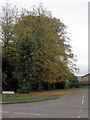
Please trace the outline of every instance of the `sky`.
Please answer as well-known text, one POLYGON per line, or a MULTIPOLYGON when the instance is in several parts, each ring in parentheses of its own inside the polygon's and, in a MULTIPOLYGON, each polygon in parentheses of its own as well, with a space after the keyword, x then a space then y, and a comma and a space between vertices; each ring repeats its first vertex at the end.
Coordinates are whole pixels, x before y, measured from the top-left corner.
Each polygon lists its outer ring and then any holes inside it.
POLYGON ((0 0, 0 9, 1 11, 1 7, 5 5, 5 3, 9 2, 10 3, 13 5, 17 5, 17 7, 22 8, 24 8, 28 10, 31 10, 32 6, 37 4, 42 3, 45 8, 47 8, 47 10, 51 11, 53 17, 55 17, 59 19, 67 26, 67 31, 71 34, 68 34, 71 40, 71 44, 73 53, 77 56, 78 62, 76 63, 78 68, 80 69, 78 74, 76 75, 84 75, 88 73, 88 0, 0 0))

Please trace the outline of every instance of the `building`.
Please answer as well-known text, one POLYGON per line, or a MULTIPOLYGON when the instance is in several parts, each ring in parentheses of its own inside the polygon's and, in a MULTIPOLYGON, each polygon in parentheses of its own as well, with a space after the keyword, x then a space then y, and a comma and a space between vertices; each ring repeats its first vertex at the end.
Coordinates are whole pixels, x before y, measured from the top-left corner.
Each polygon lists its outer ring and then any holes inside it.
POLYGON ((90 73, 87 74, 83 76, 81 76, 81 78, 79 80, 80 83, 90 83, 90 73))

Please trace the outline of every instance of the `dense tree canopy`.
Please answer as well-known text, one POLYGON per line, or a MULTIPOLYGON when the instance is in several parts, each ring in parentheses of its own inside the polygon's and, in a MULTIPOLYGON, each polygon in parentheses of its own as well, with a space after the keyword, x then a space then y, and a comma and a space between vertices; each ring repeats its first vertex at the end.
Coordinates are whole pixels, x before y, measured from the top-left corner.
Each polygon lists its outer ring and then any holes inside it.
MULTIPOLYGON (((54 89, 55 87, 55 83, 58 83, 63 82, 67 79, 68 81, 71 75, 72 77, 72 71, 77 70, 77 69, 73 63, 74 58, 74 54, 72 53, 71 46, 69 40, 67 36, 66 27, 60 20, 50 15, 50 12, 48 12, 41 6, 37 7, 39 8, 33 8, 33 11, 26 11, 22 12, 21 16, 17 18, 15 15, 13 20, 17 20, 17 22, 9 22, 11 27, 6 27, 9 25, 5 24, 5 25, 1 24, 2 30, 5 33, 4 25, 6 29, 7 28, 10 33, 9 34, 10 37, 6 39, 5 34, 3 34, 2 40, 4 41, 3 52, 3 80, 4 86, 5 88, 9 88, 10 84, 14 81, 16 81, 17 87, 16 91, 17 90, 20 92, 29 92, 29 91, 38 89, 40 92, 43 87, 43 84, 47 83, 48 85, 53 84, 54 89), (5 84, 9 84, 7 85, 5 87, 5 84), (72 65, 72 67, 68 66, 72 65), (11 77, 12 79, 8 78, 11 77), (9 43, 8 44, 8 45, 5 44, 9 43), (5 66, 7 65, 8 67, 5 66)), ((5 19, 5 16, 2 18, 5 19)))

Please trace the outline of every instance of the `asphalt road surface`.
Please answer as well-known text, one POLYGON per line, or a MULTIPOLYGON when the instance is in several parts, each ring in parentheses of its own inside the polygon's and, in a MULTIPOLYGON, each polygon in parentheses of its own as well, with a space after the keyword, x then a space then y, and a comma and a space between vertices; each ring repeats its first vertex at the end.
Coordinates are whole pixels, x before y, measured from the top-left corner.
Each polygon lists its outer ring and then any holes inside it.
POLYGON ((88 91, 87 89, 83 89, 81 90, 75 91, 70 94, 67 95, 63 97, 58 99, 45 101, 39 102, 22 103, 16 104, 6 104, 2 105, 2 117, 5 118, 88 118, 88 91))

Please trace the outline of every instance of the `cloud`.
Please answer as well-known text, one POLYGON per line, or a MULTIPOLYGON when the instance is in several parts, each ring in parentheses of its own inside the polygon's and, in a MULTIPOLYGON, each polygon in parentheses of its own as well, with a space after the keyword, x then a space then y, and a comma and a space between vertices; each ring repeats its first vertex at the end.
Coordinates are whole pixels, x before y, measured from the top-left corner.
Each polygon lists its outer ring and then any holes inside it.
MULTIPOLYGON (((88 65, 83 64, 79 64, 78 66, 80 69, 79 73, 77 74, 80 75, 84 75, 88 73, 88 65)), ((90 72, 90 69, 89 70, 90 72)))

